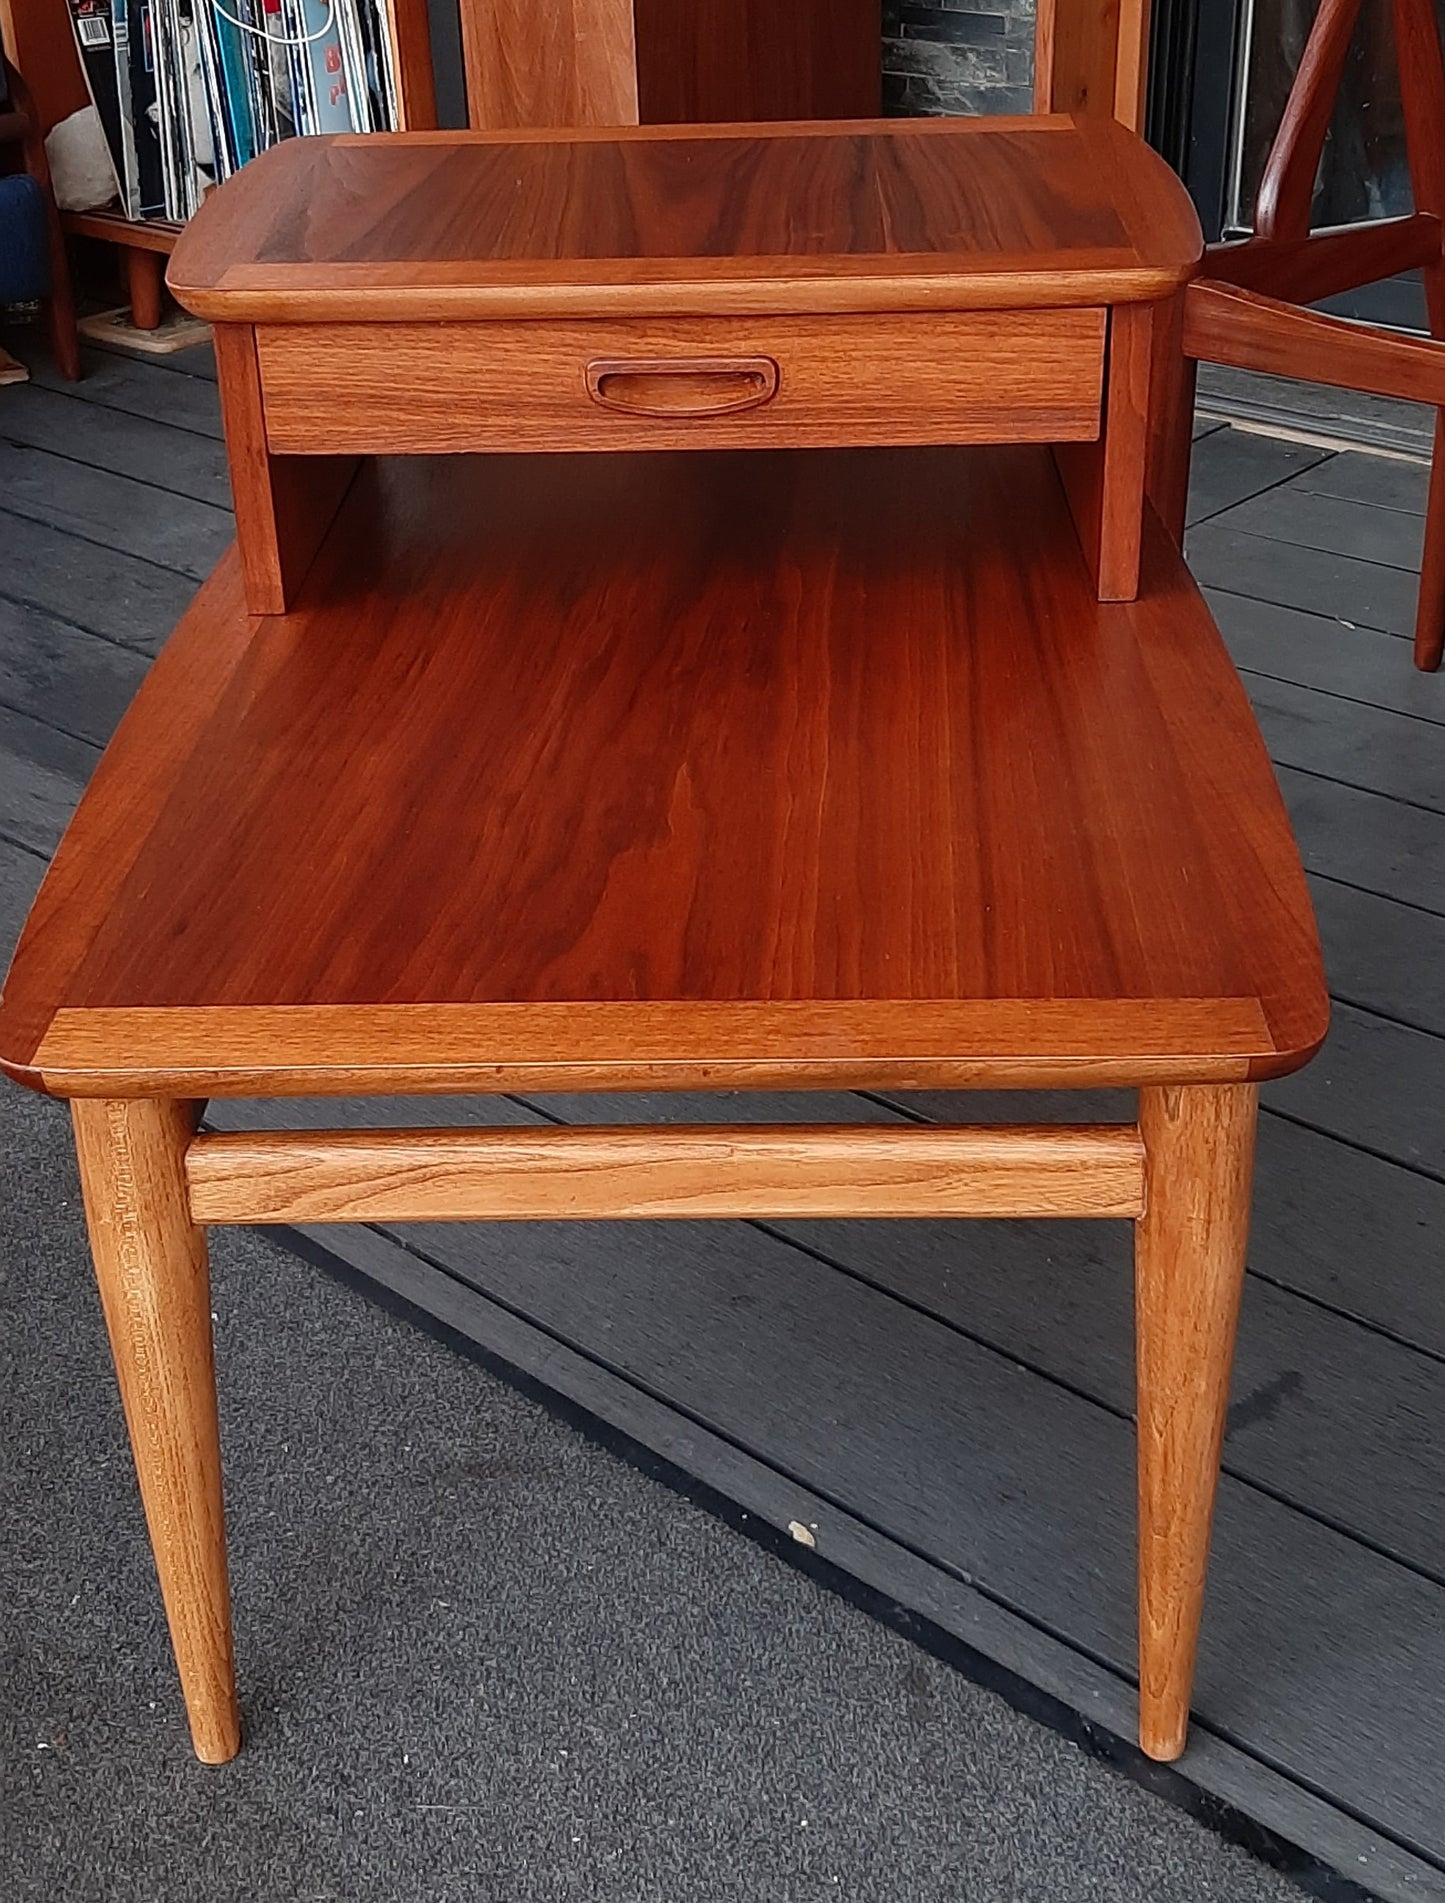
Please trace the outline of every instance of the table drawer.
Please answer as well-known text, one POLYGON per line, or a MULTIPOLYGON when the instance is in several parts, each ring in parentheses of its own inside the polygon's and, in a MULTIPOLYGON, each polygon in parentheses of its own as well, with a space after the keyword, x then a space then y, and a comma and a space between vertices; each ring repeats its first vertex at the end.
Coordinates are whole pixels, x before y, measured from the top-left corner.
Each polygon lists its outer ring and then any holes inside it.
POLYGON ((431 453, 457 451, 799 446, 1091 440, 1099 436, 1106 313, 1098 308, 1063 310, 777 317, 268 326, 256 330, 268 447, 277 453, 431 453))

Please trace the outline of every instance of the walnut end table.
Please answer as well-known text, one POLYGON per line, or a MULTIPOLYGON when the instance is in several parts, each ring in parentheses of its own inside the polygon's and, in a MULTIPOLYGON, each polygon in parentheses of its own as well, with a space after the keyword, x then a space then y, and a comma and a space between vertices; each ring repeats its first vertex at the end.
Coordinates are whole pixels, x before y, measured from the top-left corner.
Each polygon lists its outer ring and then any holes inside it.
POLYGON ((1180 555, 1142 498, 1150 377, 1198 237, 1183 192, 1144 148, 1104 121, 293 142, 215 193, 176 251, 174 288, 217 326, 240 536, 166 646, 97 770, 34 906, 0 1000, 0 1063, 21 1082, 71 1100, 95 1262, 197 1753, 220 1762, 238 1750, 205 1247, 207 1224, 643 1216, 1070 1216, 1134 1221, 1138 1296, 1141 1743, 1158 1758, 1183 1749, 1246 1233, 1258 1081, 1305 1062, 1325 1034, 1328 1003, 1296 845, 1243 690, 1180 555), (1136 1123, 1047 1126, 200 1131, 205 1098, 696 1088, 1057 1089, 1106 1083, 1139 1087, 1136 1123))

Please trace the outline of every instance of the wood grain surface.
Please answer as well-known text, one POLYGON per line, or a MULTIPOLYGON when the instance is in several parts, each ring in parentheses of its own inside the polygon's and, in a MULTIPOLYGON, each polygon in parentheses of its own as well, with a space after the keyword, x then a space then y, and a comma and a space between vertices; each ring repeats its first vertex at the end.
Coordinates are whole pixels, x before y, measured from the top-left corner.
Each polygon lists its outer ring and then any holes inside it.
POLYGON ((1377 222, 1316 232, 1297 239, 1265 239, 1254 237, 1209 246, 1206 270, 1209 280, 1231 283, 1269 296, 1282 296, 1304 305, 1419 267, 1441 257, 1441 223, 1435 215, 1419 212, 1377 222))
MULTIPOLYGON (((268 441, 272 452, 352 451, 382 453, 549 449, 732 448, 1086 440, 1099 436, 1105 320, 1101 310, 1056 310, 507 322, 463 324, 274 325, 256 330, 268 441), (731 414, 710 414, 700 391, 698 414, 631 415, 605 408, 589 389, 589 369, 600 359, 661 366, 704 362, 719 376, 729 363, 767 359, 776 387, 759 405, 731 414)), ((1133 497, 1135 568, 1141 495, 1136 485, 1133 497)))
POLYGON ((1140 1129, 1146 1152, 1145 1212, 1136 1227, 1136 1304, 1138 1423, 1140 1743, 1147 1754, 1163 1761, 1178 1757, 1185 1743, 1237 1320, 1245 1274, 1258 1096, 1253 1086, 1190 1089, 1148 1088, 1140 1092, 1140 1129))
POLYGON ((1445 342, 1403 336, 1397 331, 1344 320, 1230 284, 1199 280, 1186 295, 1185 348, 1191 358, 1438 406, 1445 404, 1445 342))
POLYGON ((216 325, 213 334, 240 557, 244 571, 247 600, 253 613, 280 613, 296 594, 358 468, 354 457, 316 455, 303 462, 271 453, 253 329, 245 326, 216 325))
POLYGON ((204 1233, 191 1221, 183 1172, 183 1156, 194 1134, 198 1106, 184 1102, 77 1102, 73 1118, 92 1252, 141 1492, 196 1752, 204 1762, 221 1763, 235 1756, 240 1744, 231 1633, 207 1257, 204 1233))
POLYGON ((804 1128, 629 1127, 580 1130, 287 1131, 202 1136, 189 1149, 186 1166, 192 1214, 200 1222, 450 1221, 487 1219, 714 1218, 737 1216, 1014 1216, 1135 1217, 1142 1208, 1144 1147, 1133 1125, 925 1130, 815 1125, 804 1128))
POLYGON ((384 1089, 408 1064, 506 1089, 508 1034, 520 1028, 527 1062, 597 1084, 731 1059, 756 1083, 844 1069, 942 1080, 1237 1077, 1292 1069, 1324 1036, 1326 1003, 1312 916, 1293 840, 1243 690, 1178 554, 1151 528, 1138 603, 1098 605, 1046 450, 1008 449, 417 459, 362 472, 292 614, 246 621, 229 558, 182 624, 124 722, 46 880, 0 1004, 0 1055, 13 1073, 56 1090, 172 1091, 178 1058, 208 1075, 207 1095, 244 1086, 214 1060, 244 1054, 244 1077, 283 1069, 293 1089, 384 1089), (445 1042, 397 1039, 397 1012, 462 1008, 445 1042), (332 1014, 306 1035, 284 1007, 332 1014))
POLYGON ((461 0, 459 11, 470 125, 478 129, 633 124, 638 118, 637 62, 632 0, 461 0))
POLYGON ((640 118, 654 123, 874 118, 881 112, 882 24, 879 0, 697 0, 632 0, 637 54, 637 86, 640 118))
POLYGON ((283 141, 210 196, 175 248, 167 281, 185 307, 211 320, 296 322, 597 314, 617 310, 656 315, 825 310, 965 308, 1148 301, 1176 290, 1193 270, 1202 240, 1185 190, 1156 155, 1107 117, 825 123, 753 127, 668 127, 542 135, 431 134, 283 141))
POLYGON ((584 1012, 576 1004, 318 1005, 59 1010, 20 1080, 66 1095, 108 1096, 118 1087, 142 1094, 313 1094, 730 1088, 1031 1088, 1178 1080, 1237 1081, 1275 1060, 1257 1056, 1273 1042, 1258 1000, 1090 1000, 1084 1045, 1077 1001, 1060 999, 888 1002, 589 1002, 584 1012))

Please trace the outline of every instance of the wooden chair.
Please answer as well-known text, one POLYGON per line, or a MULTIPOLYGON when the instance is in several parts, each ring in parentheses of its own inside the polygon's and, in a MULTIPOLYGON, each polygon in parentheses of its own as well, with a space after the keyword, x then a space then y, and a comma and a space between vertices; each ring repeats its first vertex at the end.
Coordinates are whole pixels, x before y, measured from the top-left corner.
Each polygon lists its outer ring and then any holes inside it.
POLYGON ((44 307, 50 345, 57 366, 65 377, 76 381, 81 375, 78 338, 70 273, 38 114, 21 73, 2 53, 4 87, 0 91, 0 154, 8 148, 19 151, 19 168, 35 180, 43 193, 46 209, 51 286, 44 307))
POLYGON ((1253 236, 1208 247, 1200 275, 1184 300, 1184 370, 1157 492, 1167 520, 1182 533, 1196 363, 1207 362, 1435 405, 1437 412, 1414 650, 1417 668, 1438 669, 1445 642, 1445 267, 1441 221, 1445 214, 1445 68, 1432 0, 1392 0, 1408 158, 1416 209, 1406 217, 1311 232, 1310 213, 1315 178, 1362 0, 1322 0, 1258 189, 1253 236), (1423 270, 1432 340, 1340 319, 1306 308, 1320 300, 1416 268, 1423 270))

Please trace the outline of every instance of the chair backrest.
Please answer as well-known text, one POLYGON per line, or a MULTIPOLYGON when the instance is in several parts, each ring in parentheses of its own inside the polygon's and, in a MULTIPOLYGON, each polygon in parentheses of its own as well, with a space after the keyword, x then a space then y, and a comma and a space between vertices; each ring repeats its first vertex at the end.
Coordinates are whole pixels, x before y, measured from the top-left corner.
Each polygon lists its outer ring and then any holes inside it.
POLYGON ((474 127, 505 128, 691 121, 872 117, 881 109, 882 24, 880 0, 459 0, 470 120, 474 127))
MULTIPOLYGON (((1311 204, 1323 147, 1335 107, 1362 0, 1321 0, 1262 175, 1255 208, 1255 236, 1283 240, 1303 238, 1309 231, 1311 204)), ((1445 217, 1445 71, 1433 0, 1391 0, 1409 168, 1416 210, 1445 217)))

